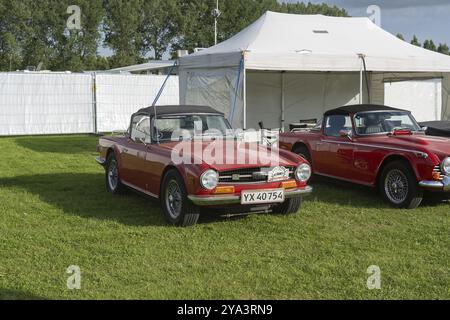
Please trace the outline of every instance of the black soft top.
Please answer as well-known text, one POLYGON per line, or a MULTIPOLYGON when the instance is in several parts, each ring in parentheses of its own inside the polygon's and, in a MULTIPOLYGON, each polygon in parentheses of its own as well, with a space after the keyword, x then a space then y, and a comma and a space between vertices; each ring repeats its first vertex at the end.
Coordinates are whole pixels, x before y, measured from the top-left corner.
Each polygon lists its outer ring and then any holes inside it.
POLYGON ((428 135, 435 136, 450 137, 450 121, 432 121, 428 122, 422 122, 418 124, 422 127, 427 127, 426 134, 428 135))
POLYGON ((410 112, 408 111, 396 108, 381 105, 367 104, 360 104, 358 105, 353 105, 345 106, 327 111, 326 113, 325 111, 325 116, 336 115, 346 115, 358 113, 362 112, 383 111, 399 111, 410 112))
MULTIPOLYGON (((167 106, 156 106, 156 115, 159 116, 179 114, 213 114, 222 115, 224 114, 210 107, 206 106, 179 105, 169 105, 167 106)), ((134 115, 146 115, 155 116, 155 107, 149 107, 138 110, 134 115)))

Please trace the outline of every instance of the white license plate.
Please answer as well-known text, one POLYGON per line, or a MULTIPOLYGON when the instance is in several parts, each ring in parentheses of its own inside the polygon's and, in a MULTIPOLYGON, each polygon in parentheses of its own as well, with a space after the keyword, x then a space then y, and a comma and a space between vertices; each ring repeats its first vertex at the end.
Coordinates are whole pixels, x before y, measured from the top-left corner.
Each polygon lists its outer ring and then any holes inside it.
POLYGON ((251 191, 242 191, 241 196, 241 204, 245 205, 246 204, 254 204, 275 203, 279 203, 284 202, 285 198, 284 193, 284 189, 275 189, 271 190, 251 191))

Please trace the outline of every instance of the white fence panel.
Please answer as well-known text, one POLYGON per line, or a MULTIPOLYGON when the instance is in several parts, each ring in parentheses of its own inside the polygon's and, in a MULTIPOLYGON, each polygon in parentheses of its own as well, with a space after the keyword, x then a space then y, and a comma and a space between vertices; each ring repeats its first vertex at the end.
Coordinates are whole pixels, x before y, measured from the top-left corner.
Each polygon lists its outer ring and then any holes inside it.
MULTIPOLYGON (((129 127, 130 116, 139 109, 150 106, 154 100, 167 76, 147 75, 126 75, 98 74, 96 77, 96 90, 97 132, 107 132, 125 130, 129 127)), ((179 87, 178 76, 171 76, 168 80, 165 88, 157 104, 158 105, 179 105, 179 87)))
POLYGON ((87 74, 39 73, 0 73, 0 135, 66 134, 79 133, 92 133, 94 128, 92 81, 92 76, 87 74))

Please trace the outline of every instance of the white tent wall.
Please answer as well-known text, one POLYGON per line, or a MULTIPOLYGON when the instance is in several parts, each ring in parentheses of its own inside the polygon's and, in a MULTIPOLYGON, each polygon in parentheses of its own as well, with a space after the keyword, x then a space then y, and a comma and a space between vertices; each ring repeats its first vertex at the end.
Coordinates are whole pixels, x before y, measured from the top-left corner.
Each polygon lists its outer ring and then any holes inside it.
POLYGON ((448 74, 444 74, 443 80, 442 83, 442 92, 443 96, 442 101, 442 120, 445 120, 450 121, 450 74, 446 73, 448 74))
POLYGON ((0 135, 64 134, 83 133, 90 133, 94 131, 93 109, 92 76, 87 74, 39 73, 0 73, 0 135))
MULTIPOLYGON (((97 132, 106 132, 126 130, 129 125, 131 115, 139 109, 150 106, 153 102, 164 81, 167 76, 143 75, 125 75, 103 74, 96 74, 96 100, 97 132)), ((157 104, 158 105, 179 105, 179 81, 177 76, 171 76, 168 80, 165 88, 157 104)))
MULTIPOLYGON (((289 130, 289 124, 308 119, 320 119, 325 111, 341 106, 359 103, 360 89, 360 73, 330 73, 287 72, 283 73, 254 71, 248 70, 247 75, 247 128, 258 128, 258 122, 262 120, 266 128, 280 128, 282 119, 282 106, 284 102, 284 129, 289 130)), ((367 103, 367 95, 364 84, 363 89, 363 100, 367 103)))
POLYGON ((405 109, 411 111, 417 119, 419 121, 450 120, 450 74, 446 73, 422 73, 374 73, 371 77, 371 103, 384 104, 405 109))
POLYGON ((196 70, 186 69, 180 71, 180 100, 181 104, 192 105, 203 105, 210 106, 219 111, 224 113, 226 117, 234 127, 239 128, 243 127, 244 110, 244 85, 245 73, 242 68, 239 76, 239 68, 237 65, 235 68, 226 68, 194 69, 196 70), (236 85, 238 85, 237 95, 236 93, 236 85), (237 83, 239 77, 239 84, 237 83))

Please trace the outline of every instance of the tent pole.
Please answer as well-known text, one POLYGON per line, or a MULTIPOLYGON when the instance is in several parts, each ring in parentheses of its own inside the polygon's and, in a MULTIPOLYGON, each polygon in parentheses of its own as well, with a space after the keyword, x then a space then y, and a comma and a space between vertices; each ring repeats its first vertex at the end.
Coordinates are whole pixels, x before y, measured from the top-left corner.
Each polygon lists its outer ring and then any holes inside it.
POLYGON ((281 132, 284 132, 285 130, 285 73, 283 70, 281 73, 281 127, 280 125, 281 132))
POLYGON ((360 77, 360 88, 359 103, 362 104, 363 102, 363 64, 361 59, 360 77))
POLYGON ((245 66, 245 62, 244 61, 243 76, 243 109, 244 113, 243 118, 244 126, 244 130, 247 130, 247 101, 246 82, 246 74, 247 74, 245 66))

